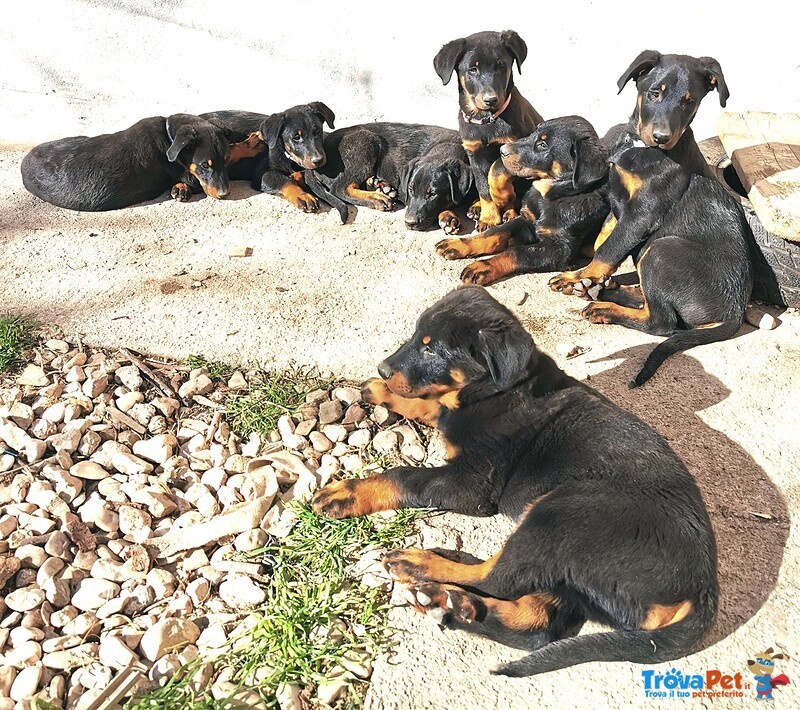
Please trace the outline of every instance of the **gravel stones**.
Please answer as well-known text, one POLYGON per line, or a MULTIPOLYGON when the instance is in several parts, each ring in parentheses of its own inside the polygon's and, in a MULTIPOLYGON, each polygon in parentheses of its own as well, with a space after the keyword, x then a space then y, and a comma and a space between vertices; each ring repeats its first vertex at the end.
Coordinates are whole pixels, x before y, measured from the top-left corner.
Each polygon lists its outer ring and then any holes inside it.
POLYGON ((195 623, 186 619, 172 618, 158 621, 145 632, 138 647, 144 658, 152 662, 156 661, 167 653, 183 646, 194 643, 200 635, 200 630, 195 623))
MULTIPOLYGON (((298 518, 286 502, 309 499, 318 488, 344 472, 380 469, 371 460, 371 451, 414 462, 425 453, 419 434, 382 407, 366 407, 356 386, 309 392, 299 410, 281 415, 273 431, 238 436, 218 410, 228 390, 244 390, 259 374, 236 372, 217 391, 205 368, 196 369, 180 387, 184 374, 178 369, 160 378, 178 388, 178 397, 168 395, 126 357, 77 348, 67 342, 53 340, 41 356, 45 366, 29 365, 11 389, 0 389, 0 443, 22 455, 0 457, 0 471, 26 466, 0 481, 0 586, 6 586, 0 599, 0 701, 21 702, 53 692, 64 707, 87 706, 118 671, 133 666, 143 669, 145 685, 161 683, 198 654, 218 653, 241 618, 265 602, 268 569, 257 557, 245 562, 241 555, 272 544, 289 534, 298 518)), ((321 689, 320 698, 338 698, 351 680, 370 676, 369 661, 355 656, 321 689)), ((369 558, 356 575, 364 584, 385 588, 388 583, 375 559, 369 558)), ((207 662, 201 674, 203 687, 221 688, 231 680, 207 662)), ((284 708, 300 707, 300 686, 283 686, 279 702, 284 708)))

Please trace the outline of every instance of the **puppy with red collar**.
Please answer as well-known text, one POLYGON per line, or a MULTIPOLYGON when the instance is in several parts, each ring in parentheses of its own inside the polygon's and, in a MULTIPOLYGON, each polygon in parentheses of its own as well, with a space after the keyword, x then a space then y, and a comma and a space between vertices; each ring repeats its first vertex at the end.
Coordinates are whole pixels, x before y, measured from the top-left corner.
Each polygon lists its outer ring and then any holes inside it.
POLYGON ((434 68, 444 84, 448 84, 454 71, 458 76, 459 104, 459 129, 463 145, 468 154, 480 200, 471 208, 469 216, 477 219, 477 230, 482 231, 516 214, 506 214, 514 208, 516 194, 512 177, 500 161, 500 145, 531 135, 543 118, 514 86, 513 64, 520 68, 527 55, 527 45, 516 32, 508 30, 501 32, 480 32, 467 37, 454 40, 443 46, 434 59, 434 68), (479 217, 476 208, 479 203, 480 209, 479 217))

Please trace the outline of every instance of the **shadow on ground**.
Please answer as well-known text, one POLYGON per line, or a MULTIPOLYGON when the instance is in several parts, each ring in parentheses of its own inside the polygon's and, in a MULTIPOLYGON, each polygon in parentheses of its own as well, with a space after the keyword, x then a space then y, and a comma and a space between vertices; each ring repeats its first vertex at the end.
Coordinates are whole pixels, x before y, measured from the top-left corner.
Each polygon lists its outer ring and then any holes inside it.
POLYGON ((652 347, 645 345, 622 350, 607 356, 603 360, 625 359, 623 363, 592 377, 589 384, 616 403, 640 417, 665 437, 683 460, 697 480, 710 513, 716 536, 719 557, 720 605, 718 619, 707 641, 709 645, 725 638, 755 615, 775 588, 789 531, 789 516, 786 501, 767 475, 744 449, 720 432, 708 426, 699 415, 704 410, 726 399, 731 392, 719 380, 705 371, 695 359, 683 354, 675 355, 666 362, 656 377, 641 388, 629 390, 627 384, 637 372, 652 347))

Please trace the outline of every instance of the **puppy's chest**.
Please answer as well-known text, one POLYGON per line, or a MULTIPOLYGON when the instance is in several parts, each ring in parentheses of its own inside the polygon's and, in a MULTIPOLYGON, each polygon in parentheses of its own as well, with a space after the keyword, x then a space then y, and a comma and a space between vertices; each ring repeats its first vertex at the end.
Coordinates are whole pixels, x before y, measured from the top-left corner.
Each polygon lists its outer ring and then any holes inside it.
POLYGON ((469 154, 491 145, 498 146, 513 141, 520 137, 510 124, 500 118, 491 123, 483 124, 474 124, 461 121, 460 134, 463 146, 469 154))

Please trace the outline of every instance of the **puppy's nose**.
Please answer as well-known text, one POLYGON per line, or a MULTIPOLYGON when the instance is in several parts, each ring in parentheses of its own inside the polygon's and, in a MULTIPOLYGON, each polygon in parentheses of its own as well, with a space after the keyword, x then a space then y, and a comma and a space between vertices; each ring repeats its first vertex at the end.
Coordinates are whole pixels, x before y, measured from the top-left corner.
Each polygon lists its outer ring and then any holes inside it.
POLYGON ((413 230, 417 228, 419 224, 418 219, 413 216, 406 216, 405 221, 406 227, 413 230))
POLYGON ((497 95, 485 94, 483 98, 484 103, 488 106, 493 107, 497 105, 498 99, 497 95))
POLYGON ((671 135, 667 133, 657 132, 653 131, 653 138, 658 145, 662 145, 668 143, 671 137, 671 135))
POLYGON ((393 371, 386 361, 382 361, 378 366, 378 370, 379 374, 384 380, 388 380, 392 375, 393 371))
POLYGON ((315 168, 318 167, 322 166, 326 162, 326 158, 322 156, 311 157, 311 161, 315 168))

